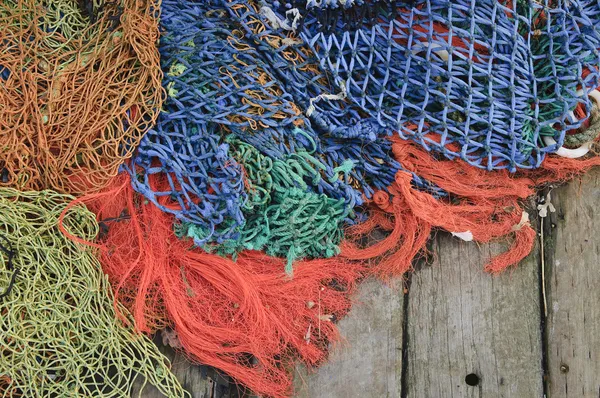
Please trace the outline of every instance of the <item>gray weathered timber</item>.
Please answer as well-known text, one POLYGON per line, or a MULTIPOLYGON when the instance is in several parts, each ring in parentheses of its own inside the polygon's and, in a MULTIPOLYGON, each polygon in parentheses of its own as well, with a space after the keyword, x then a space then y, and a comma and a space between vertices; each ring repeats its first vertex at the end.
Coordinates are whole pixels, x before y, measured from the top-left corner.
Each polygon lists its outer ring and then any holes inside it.
POLYGON ((500 251, 501 245, 497 244, 479 246, 439 233, 434 242, 434 261, 413 274, 408 299, 407 317, 408 357, 407 385, 409 398, 454 397, 487 397, 491 398, 510 397, 539 397, 543 395, 539 290, 538 285, 538 253, 532 254, 516 268, 496 277, 482 271, 487 259, 500 251), (473 373, 479 380, 476 386, 467 385, 465 377, 473 373))
POLYGON ((600 396, 600 195, 600 170, 596 170, 583 177, 582 183, 575 181, 551 192, 552 202, 556 208, 556 213, 551 214, 545 228, 546 236, 546 283, 548 308, 547 331, 548 350, 547 355, 549 373, 548 392, 550 398, 574 397, 581 398, 600 396))
POLYGON ((334 347, 328 361, 315 372, 307 371, 299 366, 296 370, 295 379, 295 398, 365 398, 369 397, 390 398, 400 397, 402 361, 403 295, 402 282, 398 280, 392 288, 378 281, 368 280, 361 285, 354 305, 348 316, 339 322, 340 331, 345 341, 334 347))

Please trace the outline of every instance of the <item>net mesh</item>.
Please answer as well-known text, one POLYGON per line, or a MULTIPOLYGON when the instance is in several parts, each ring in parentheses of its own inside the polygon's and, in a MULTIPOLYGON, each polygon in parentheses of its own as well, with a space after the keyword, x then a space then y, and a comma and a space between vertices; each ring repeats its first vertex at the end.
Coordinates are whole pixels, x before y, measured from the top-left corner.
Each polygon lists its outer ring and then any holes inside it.
MULTIPOLYGON (((167 98, 157 126, 148 133, 128 168, 136 190, 182 222, 187 235, 203 248, 233 254, 243 249, 264 248, 264 242, 273 242, 269 253, 293 259, 335 253, 341 237, 312 246, 312 240, 289 241, 290 234, 304 235, 291 213, 274 210, 290 204, 290 193, 303 202, 344 200, 345 207, 330 223, 308 222, 307 230, 323 231, 362 219, 359 207, 378 190, 388 188, 401 166, 391 155, 390 136, 396 133, 450 159, 457 158, 487 170, 538 168, 546 155, 564 144, 566 131, 577 131, 589 118, 593 105, 586 94, 598 86, 598 37, 594 22, 594 3, 549 1, 543 3, 462 1, 388 2, 275 2, 269 6, 244 0, 190 2, 172 0, 163 2, 161 23, 165 34, 160 46, 167 98), (247 161, 242 152, 271 159, 268 166, 247 161), (269 174, 265 187, 251 178, 258 173, 269 174), (291 226, 285 229, 269 228, 277 224, 291 226), (286 240, 302 250, 291 250, 286 240), (256 194, 262 205, 255 206, 256 194)), ((441 196, 445 193, 413 172, 413 184, 441 196)), ((567 144, 577 142, 568 136, 567 144)))
MULTIPOLYGON (((350 306, 349 295, 358 281, 367 274, 385 279, 396 277, 410 270, 414 259, 424 253, 432 229, 437 228, 456 233, 471 234, 474 241, 485 242, 497 239, 509 244, 511 249, 489 261, 485 269, 496 274, 521 261, 532 249, 537 235, 523 215, 522 201, 534 194, 535 187, 550 182, 562 181, 600 164, 600 156, 583 160, 548 158, 538 170, 512 175, 506 170, 487 171, 473 167, 462 161, 432 158, 420 145, 396 137, 392 139, 394 157, 407 169, 423 176, 446 191, 449 198, 440 198, 413 186, 410 172, 399 171, 389 189, 375 192, 365 222, 352 226, 339 246, 340 254, 334 258, 296 261, 293 278, 283 274, 285 261, 254 250, 243 250, 235 260, 194 247, 191 240, 176 236, 188 233, 184 226, 174 222, 174 216, 163 211, 134 191, 127 174, 121 175, 106 191, 82 198, 107 225, 99 242, 102 265, 116 289, 116 295, 133 313, 137 327, 147 332, 166 327, 173 328, 179 346, 194 360, 216 367, 262 396, 284 397, 290 395, 293 376, 290 370, 295 359, 310 366, 319 365, 326 357, 329 345, 339 338, 333 321, 344 315, 350 306)), ((227 248, 219 245, 215 251, 227 248)))
POLYGON ((164 212, 151 203, 144 201, 131 187, 129 176, 125 174, 104 192, 86 196, 81 199, 103 219, 118 220, 108 224, 103 239, 99 241, 101 262, 115 289, 117 298, 129 307, 140 330, 150 332, 166 327, 173 328, 178 342, 192 360, 216 367, 259 394, 276 397, 288 396, 291 380, 289 369, 299 359, 314 366, 325 358, 329 342, 337 339, 338 333, 333 321, 346 313, 350 305, 349 296, 364 267, 360 262, 347 262, 340 258, 299 261, 292 279, 283 272, 285 261, 258 251, 244 250, 235 261, 199 249, 188 239, 179 239, 173 231, 174 216, 164 212))
MULTIPOLYGON (((271 254, 288 258, 288 272, 295 258, 333 256, 342 237, 340 228, 343 223, 359 220, 361 216, 354 209, 369 199, 376 189, 383 189, 390 184, 400 166, 391 155, 391 144, 384 129, 375 122, 363 119, 357 106, 347 101, 330 101, 328 96, 335 96, 328 75, 322 71, 310 49, 293 34, 271 29, 254 2, 214 0, 199 2, 163 1, 161 23, 165 33, 160 45, 167 97, 157 124, 143 139, 135 156, 125 167, 132 177, 134 188, 161 209, 174 215, 184 224, 180 233, 194 238, 195 242, 207 250, 233 254, 245 249, 266 249, 271 254), (298 204, 300 208, 298 215, 285 210, 298 204), (315 231, 317 239, 311 239, 309 231, 315 231), (305 215, 316 210, 317 216, 305 215)), ((415 184, 427 187, 431 186, 415 176, 415 184)))
MULTIPOLYGON (((117 319, 110 287, 102 271, 94 250, 67 239, 59 230, 59 216, 73 198, 50 191, 34 192, 21 192, 6 188, 0 188, 0 289, 2 296, 0 303, 0 396, 5 397, 120 397, 131 396, 133 383, 138 379, 142 384, 151 383, 167 397, 182 397, 184 393, 178 382, 170 372, 168 361, 148 338, 134 332, 131 318, 121 305, 116 305, 122 320, 117 319)), ((95 215, 81 206, 74 206, 65 214, 63 225, 70 233, 85 239, 93 239, 98 231, 95 215)))
POLYGON ((338 337, 333 321, 347 312, 354 283, 367 273, 386 278, 409 271, 413 259, 423 252, 432 228, 440 228, 479 242, 510 237, 510 250, 487 263, 486 270, 497 273, 525 258, 536 238, 519 202, 533 194, 535 185, 562 180, 599 163, 599 157, 576 161, 547 157, 563 145, 577 146, 597 137, 597 110, 588 97, 599 84, 598 1, 423 0, 415 1, 355 0, 258 1, 246 0, 165 0, 160 2, 121 0, 112 2, 8 0, 0 4, 0 109, 8 115, 0 120, 1 183, 22 188, 49 188, 76 193, 101 190, 82 198, 98 214, 99 227, 86 211, 57 194, 7 191, 0 223, 6 237, 0 236, 2 298, 14 304, 2 310, 9 320, 0 324, 16 337, 7 338, 5 351, 19 357, 1 369, 0 390, 7 396, 129 394, 134 370, 173 396, 181 393, 156 351, 146 352, 148 342, 114 320, 116 313, 130 320, 121 306, 107 311, 107 297, 85 283, 106 288, 91 253, 57 235, 57 212, 65 217, 62 232, 73 241, 95 246, 120 302, 131 311, 137 328, 145 333, 172 327, 172 339, 194 359, 219 368, 261 395, 280 397, 290 393, 290 366, 295 358, 314 366, 325 358, 328 345, 338 337), (40 298, 40 314, 13 302, 31 293, 40 298), (31 342, 29 329, 46 333, 32 352, 20 349, 31 342), (125 173, 110 181, 120 163, 133 154, 122 166, 125 173), (378 242, 370 240, 378 229, 389 232, 378 242), (83 371, 73 356, 95 365, 83 371), (16 362, 27 364, 26 371, 16 369, 16 362), (45 329, 65 324, 66 330, 45 329), (39 268, 42 257, 50 265, 39 268))
POLYGON ((566 130, 578 127, 589 116, 592 104, 586 95, 600 85, 598 72, 600 40, 598 29, 599 7, 597 1, 481 1, 477 0, 441 1, 414 1, 413 3, 372 1, 342 2, 315 1, 275 2, 283 17, 287 8, 296 7, 305 13, 299 35, 318 57, 320 66, 360 109, 380 124, 398 132, 402 138, 411 139, 450 158, 460 158, 475 166, 488 169, 538 168, 546 154, 556 151, 563 143, 566 130), (580 104, 585 110, 584 120, 574 117, 573 112, 580 104), (548 144, 544 136, 553 137, 556 143, 548 144), (376 10, 362 16, 358 10, 376 10))
POLYGON ((28 189, 52 189, 75 194, 102 188, 111 177, 115 176, 121 163, 131 155, 145 131, 154 123, 162 102, 161 74, 156 43, 158 39, 158 5, 153 1, 124 0, 109 2, 66 0, 5 0, 0 3, 0 157, 0 185, 28 189))
POLYGON ((291 376, 288 370, 294 358, 314 366, 325 358, 328 344, 338 338, 333 322, 349 309, 348 293, 365 273, 387 278, 410 271, 413 259, 424 252, 432 229, 443 229, 480 243, 505 238, 510 250, 490 260, 485 269, 495 274, 520 261, 532 250, 536 235, 520 202, 533 194, 536 185, 564 179, 600 163, 599 157, 578 161, 546 157, 568 134, 579 140, 595 116, 587 94, 597 84, 594 42, 575 37, 573 29, 594 29, 585 18, 556 29, 544 27, 548 19, 559 21, 563 12, 580 15, 573 7, 592 12, 594 3, 547 3, 542 16, 536 4, 487 1, 456 2, 314 1, 289 3, 240 0, 183 1, 166 0, 161 4, 163 37, 160 44, 166 99, 155 127, 150 130, 118 179, 107 190, 83 198, 107 224, 99 243, 102 265, 116 288, 117 298, 133 312, 137 327, 147 333, 168 326, 190 358, 219 368, 260 395, 279 397, 290 394, 291 376), (565 67, 546 68, 548 53, 565 67), (371 240, 379 229, 388 233, 377 241, 371 240), (557 144, 546 144, 544 137, 556 139, 557 144))

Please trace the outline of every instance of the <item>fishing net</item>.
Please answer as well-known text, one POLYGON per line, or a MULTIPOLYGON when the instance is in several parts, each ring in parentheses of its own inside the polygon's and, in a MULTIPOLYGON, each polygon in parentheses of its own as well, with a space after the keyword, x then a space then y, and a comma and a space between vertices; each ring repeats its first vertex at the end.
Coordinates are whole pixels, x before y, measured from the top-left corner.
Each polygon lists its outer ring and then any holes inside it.
POLYGON ((509 250, 489 260, 485 269, 495 274, 522 260, 532 249, 536 236, 522 204, 542 184, 565 180, 600 163, 600 158, 568 159, 547 154, 587 154, 597 136, 598 82, 598 3, 590 1, 511 2, 507 1, 334 1, 164 0, 161 5, 162 38, 159 45, 166 97, 158 119, 108 188, 80 199, 96 212, 104 227, 97 243, 70 238, 99 247, 103 269, 109 275, 118 299, 131 310, 138 328, 148 333, 167 326, 190 358, 219 368, 260 395, 279 397, 290 394, 291 378, 288 370, 295 357, 312 366, 325 359, 328 345, 338 337, 333 321, 349 310, 348 296, 358 279, 368 274, 388 278, 410 271, 414 259, 423 254, 432 229, 443 229, 466 241, 504 240, 509 250))
POLYGON ((403 274, 411 269, 413 260, 427 251, 425 246, 433 229, 438 228, 453 232, 467 240, 486 242, 495 239, 501 239, 511 246, 508 251, 490 260, 485 268, 490 272, 498 273, 523 259, 532 249, 536 235, 523 211, 521 202, 535 193, 535 187, 545 183, 565 180, 600 163, 599 157, 582 160, 548 158, 539 171, 513 176, 506 170, 490 172, 472 167, 465 162, 433 159, 419 145, 396 138, 392 145, 393 153, 406 169, 418 172, 444 189, 450 198, 443 199, 414 187, 409 172, 399 171, 389 189, 376 191, 368 208, 369 216, 366 221, 348 228, 339 248, 341 253, 333 258, 295 261, 293 278, 283 272, 286 261, 258 251, 244 250, 234 260, 219 253, 211 253, 195 247, 191 240, 178 237, 184 228, 172 214, 166 213, 134 191, 128 175, 123 173, 105 192, 82 197, 103 222, 101 238, 95 245, 100 245, 102 269, 109 275, 118 299, 132 311, 136 325, 141 331, 150 332, 164 328, 172 329, 176 347, 184 350, 191 360, 214 366, 230 375, 239 383, 264 396, 282 397, 291 395, 292 366, 296 359, 314 367, 326 358, 329 345, 339 338, 334 322, 347 312, 351 303, 349 297, 358 281, 366 275, 376 275, 385 279, 403 274))
POLYGON ((450 158, 460 158, 475 166, 489 169, 538 168, 547 153, 555 152, 563 143, 566 131, 577 128, 589 115, 593 104, 587 95, 600 85, 598 72, 600 36, 597 28, 600 14, 597 1, 539 1, 447 1, 417 1, 410 5, 399 2, 366 1, 350 2, 279 2, 282 16, 286 8, 297 7, 305 12, 299 35, 318 57, 320 65, 339 89, 370 118, 406 139, 411 139, 450 158), (584 112, 583 118, 577 118, 573 113, 579 106, 584 112))
POLYGON ((153 1, 121 0, 117 1, 39 0, 3 0, 0 7, 0 184, 21 189, 53 189, 74 194, 102 188, 111 177, 115 176, 121 163, 132 154, 144 133, 154 122, 162 103, 161 74, 156 43, 158 39, 158 5, 153 1))
MULTIPOLYGON (((181 397, 185 393, 170 371, 168 362, 147 337, 138 334, 117 318, 108 280, 103 274, 93 250, 65 238, 58 228, 59 217, 72 197, 58 194, 52 191, 23 192, 2 187, 0 194, 0 348, 0 394, 4 397, 51 397, 55 396, 118 397, 131 396, 134 381, 152 384, 168 397, 181 397)), ((85 239, 93 239, 99 230, 93 214, 83 207, 75 205, 65 214, 63 225, 70 233, 85 239)), ((120 304, 117 309, 123 320, 130 324, 131 318, 120 304)))
MULTIPOLYGON (((489 169, 538 168, 546 154, 564 144, 566 132, 575 132, 589 120, 593 105, 586 94, 598 86, 597 33, 591 19, 574 19, 569 7, 577 8, 576 16, 593 4, 548 3, 546 8, 501 2, 422 2, 411 6, 392 2, 322 3, 272 3, 273 8, 244 0, 192 2, 172 0, 163 2, 161 23, 165 33, 160 48, 168 96, 156 127, 149 131, 127 168, 137 191, 184 223, 179 234, 192 237, 204 249, 234 255, 244 249, 266 249, 269 254, 288 258, 288 272, 294 259, 336 255, 341 238, 340 226, 364 219, 359 207, 378 190, 386 190, 402 167, 391 154, 390 136, 395 132, 451 159, 459 157, 470 164, 489 169), (308 215, 315 207, 336 213, 308 215), (584 40, 577 32, 591 32, 584 40), (309 231, 318 231, 314 240, 309 231), (298 206, 297 213, 286 210, 298 206)), ((446 194, 414 172, 412 184, 441 197, 446 194)), ((577 144, 583 135, 568 135, 566 143, 577 144)))
MULTIPOLYGON (((163 210, 174 215, 185 224, 180 233, 194 238, 196 244, 208 250, 234 254, 244 249, 265 249, 269 254, 286 257, 289 272, 294 259, 330 256, 338 253, 342 225, 361 219, 355 208, 368 200, 376 189, 383 189, 391 183, 400 166, 391 155, 391 145, 384 130, 375 123, 362 121, 356 107, 349 103, 328 102, 323 93, 329 92, 329 79, 321 71, 311 51, 296 37, 271 31, 254 3, 235 1, 184 2, 171 0, 163 2, 161 24, 165 31, 160 47, 165 78, 163 85, 168 95, 156 126, 145 136, 132 160, 126 166, 136 190, 163 210), (355 123, 350 129, 339 121, 355 123), (310 117, 300 111, 310 109, 310 117)), ((415 184, 428 188, 428 184, 415 176, 415 184)))
MULTIPOLYGON (((149 332, 162 328, 173 328, 177 346, 184 349, 191 359, 220 369, 254 391, 269 396, 284 396, 289 392, 291 368, 296 358, 314 366, 325 358, 328 342, 338 338, 334 321, 346 313, 350 305, 349 296, 364 266, 360 263, 334 259, 321 259, 298 262, 292 279, 283 272, 285 261, 258 251, 243 251, 236 261, 195 248, 191 240, 178 238, 173 229, 174 216, 162 211, 152 203, 145 201, 132 189, 129 177, 125 174, 104 192, 82 198, 98 215, 106 227, 99 243, 104 271, 109 275, 117 298, 132 310, 138 330, 149 332)), ((71 237, 83 243, 78 237, 71 237)))

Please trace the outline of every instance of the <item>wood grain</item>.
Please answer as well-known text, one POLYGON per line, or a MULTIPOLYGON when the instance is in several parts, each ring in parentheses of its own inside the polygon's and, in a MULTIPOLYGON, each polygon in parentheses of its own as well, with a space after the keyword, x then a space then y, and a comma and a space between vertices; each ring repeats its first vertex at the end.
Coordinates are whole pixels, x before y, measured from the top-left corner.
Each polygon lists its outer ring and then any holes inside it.
POLYGON ((401 397, 403 305, 402 282, 395 282, 393 289, 375 280, 368 280, 361 285, 354 305, 348 316, 339 322, 340 332, 346 341, 334 347, 328 361, 315 372, 309 372, 301 366, 296 369, 295 386, 295 398, 372 398, 401 397))
POLYGON ((501 250, 501 245, 497 244, 478 246, 440 233, 433 243, 434 260, 413 275, 408 298, 408 372, 407 377, 408 397, 487 397, 539 397, 543 395, 538 261, 537 251, 531 255, 517 267, 497 277, 492 276, 482 271, 486 260, 501 250), (465 380, 467 375, 480 380, 475 386, 468 385, 465 380))
POLYGON ((549 373, 548 394, 551 398, 573 397, 582 398, 600 396, 600 213, 600 170, 595 170, 584 177, 581 184, 577 180, 552 192, 552 202, 556 209, 556 213, 550 215, 546 230, 546 272, 548 311, 547 327, 548 349, 547 356, 549 373))

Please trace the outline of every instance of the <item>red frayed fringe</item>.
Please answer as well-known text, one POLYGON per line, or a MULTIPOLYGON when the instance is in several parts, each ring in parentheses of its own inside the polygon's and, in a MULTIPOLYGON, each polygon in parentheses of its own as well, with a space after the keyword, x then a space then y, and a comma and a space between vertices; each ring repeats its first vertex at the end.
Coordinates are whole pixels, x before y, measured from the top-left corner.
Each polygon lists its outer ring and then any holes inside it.
POLYGON ((83 202, 103 220, 121 218, 105 222, 108 227, 97 243, 85 242, 70 235, 75 240, 98 248, 105 273, 109 276, 118 299, 132 311, 138 330, 149 334, 165 327, 174 327, 180 344, 191 359, 220 369, 258 394, 275 397, 288 396, 291 392, 291 367, 296 359, 312 366, 318 364, 326 357, 328 345, 339 338, 334 322, 350 309, 349 296, 360 278, 372 273, 385 280, 409 272, 416 256, 423 253, 432 229, 439 228, 450 232, 470 234, 475 241, 486 242, 503 237, 512 239, 508 251, 490 260, 484 269, 495 274, 520 261, 532 251, 536 233, 524 219, 520 202, 534 194, 534 188, 541 184, 566 180, 600 163, 598 156, 584 161, 548 157, 541 169, 516 175, 503 171, 486 172, 458 160, 435 160, 426 151, 412 143, 393 138, 393 153, 404 168, 439 186, 449 194, 449 198, 439 199, 412 187, 410 173, 400 171, 387 191, 376 192, 370 205, 370 217, 362 224, 348 228, 340 257, 303 261, 295 265, 293 279, 284 274, 284 261, 251 251, 242 253, 235 261, 205 252, 176 237, 173 230, 174 218, 145 201, 132 190, 128 175, 122 174, 103 192, 87 196, 74 202, 83 202), (388 236, 365 247, 359 243, 377 229, 388 231, 388 236), (122 219, 124 209, 129 218, 122 219))
POLYGON ((412 177, 408 172, 400 171, 396 174, 395 182, 388 188, 388 192, 380 191, 375 193, 372 204, 375 208, 370 217, 364 224, 347 228, 347 240, 342 245, 342 256, 348 259, 363 260, 377 259, 376 263, 369 268, 371 272, 384 279, 400 275, 409 270, 416 255, 424 252, 431 228, 438 228, 458 234, 469 233, 474 241, 485 243, 503 237, 512 239, 509 250, 491 259, 485 267, 486 271, 497 274, 509 267, 517 264, 531 252, 535 244, 536 233, 524 217, 520 201, 534 195, 536 187, 550 183, 566 181, 600 164, 600 157, 595 157, 583 160, 552 157, 547 158, 540 169, 520 173, 516 175, 504 170, 490 172, 473 167, 460 160, 436 160, 421 147, 394 136, 392 149, 395 157, 406 169, 437 185, 449 194, 449 198, 439 200, 430 194, 413 188, 411 184, 412 177), (391 231, 386 239, 366 248, 359 248, 358 242, 376 229, 391 231))
POLYGON ((290 370, 294 360, 299 359, 309 365, 315 365, 325 358, 329 342, 338 340, 338 332, 333 321, 343 316, 350 307, 349 295, 354 289, 355 283, 364 270, 361 263, 346 261, 340 258, 305 261, 296 264, 293 279, 284 274, 285 261, 254 251, 243 252, 235 261, 193 248, 193 242, 178 239, 173 232, 174 218, 151 204, 138 203, 138 197, 131 187, 128 175, 121 175, 105 193, 87 196, 83 201, 98 214, 98 220, 118 217, 126 208, 130 219, 111 223, 100 247, 101 262, 115 289, 117 298, 132 310, 138 331, 149 333, 165 327, 173 327, 185 352, 194 360, 221 370, 256 392, 269 396, 280 397, 289 395, 291 383, 290 370))

